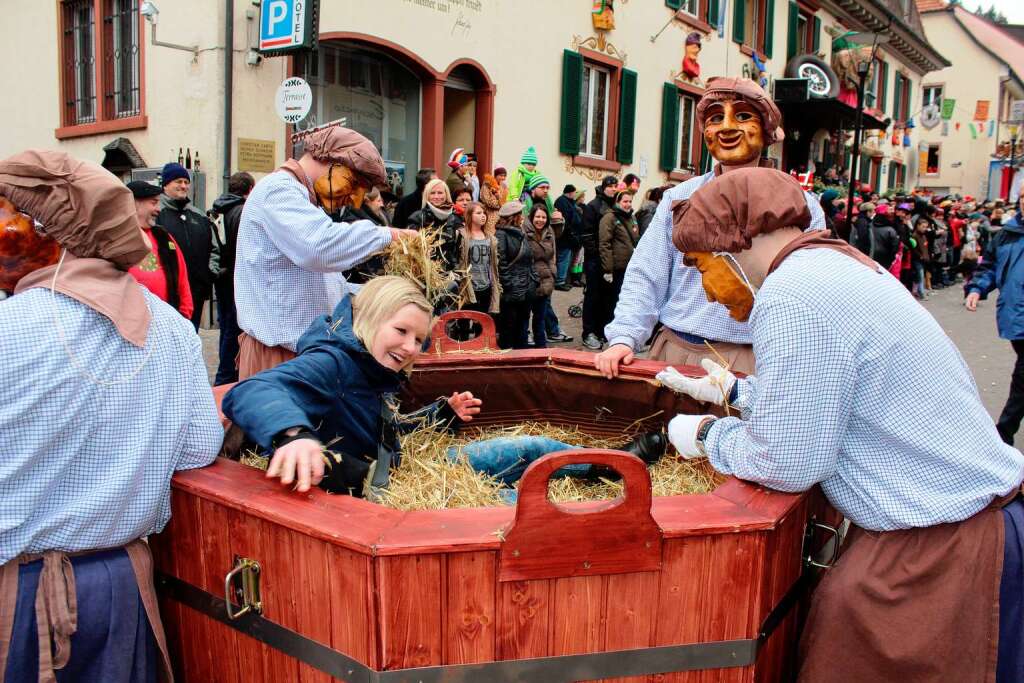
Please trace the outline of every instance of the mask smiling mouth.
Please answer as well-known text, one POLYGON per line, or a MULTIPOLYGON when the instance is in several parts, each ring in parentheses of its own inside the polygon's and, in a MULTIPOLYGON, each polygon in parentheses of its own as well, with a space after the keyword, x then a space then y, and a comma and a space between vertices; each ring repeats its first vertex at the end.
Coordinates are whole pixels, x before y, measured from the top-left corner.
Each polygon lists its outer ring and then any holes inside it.
POLYGON ((743 135, 742 131, 729 131, 718 134, 718 140, 721 146, 729 148, 734 147, 739 144, 742 139, 743 135))

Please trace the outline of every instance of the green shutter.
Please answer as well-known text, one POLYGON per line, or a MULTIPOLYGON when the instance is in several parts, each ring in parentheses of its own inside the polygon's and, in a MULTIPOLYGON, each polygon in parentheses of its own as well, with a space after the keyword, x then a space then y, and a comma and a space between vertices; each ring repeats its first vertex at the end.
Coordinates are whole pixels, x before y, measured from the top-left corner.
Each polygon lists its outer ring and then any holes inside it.
POLYGON ((877 108, 884 113, 887 106, 888 84, 888 71, 889 71, 887 62, 882 62, 881 69, 879 75, 880 82, 879 91, 879 98, 877 108))
POLYGON ((911 118, 912 106, 912 94, 911 81, 905 77, 904 82, 904 87, 906 90, 906 108, 904 112, 904 121, 905 121, 911 118))
POLYGON ((707 23, 714 28, 718 28, 719 22, 719 13, 720 11, 719 0, 709 0, 708 5, 708 10, 707 23))
POLYGON ((816 53, 820 50, 820 36, 822 28, 822 23, 819 17, 815 16, 813 19, 812 49, 812 51, 816 53))
POLYGON ((619 130, 617 150, 617 160, 624 164, 632 164, 634 155, 634 139, 636 112, 637 78, 637 72, 623 68, 621 76, 619 124, 619 130))
POLYGON ((788 23, 787 50, 787 62, 797 55, 799 40, 798 31, 799 33, 799 8, 796 2, 789 2, 788 23))
POLYGON ((702 175, 707 173, 712 170, 712 159, 706 144, 702 136, 699 172, 702 175))
POLYGON ((775 0, 767 0, 764 21, 764 57, 769 60, 772 57, 773 51, 775 0))
POLYGON ((569 50, 563 50, 563 70, 561 104, 561 120, 559 150, 562 154, 577 155, 580 150, 580 130, 582 102, 583 57, 580 53, 569 50))
POLYGON ((745 39, 745 0, 734 0, 733 13, 733 39, 735 43, 743 44, 745 39))
POLYGON ((659 167, 667 172, 673 170, 677 164, 677 152, 679 129, 679 90, 673 83, 664 83, 663 87, 662 120, 659 167))
POLYGON ((902 80, 902 76, 897 72, 894 77, 894 93, 892 115, 893 120, 898 120, 899 114, 900 101, 902 97, 902 89, 903 85, 902 80))
POLYGON ((682 0, 664 0, 667 7, 674 10, 678 10, 681 8, 682 0))

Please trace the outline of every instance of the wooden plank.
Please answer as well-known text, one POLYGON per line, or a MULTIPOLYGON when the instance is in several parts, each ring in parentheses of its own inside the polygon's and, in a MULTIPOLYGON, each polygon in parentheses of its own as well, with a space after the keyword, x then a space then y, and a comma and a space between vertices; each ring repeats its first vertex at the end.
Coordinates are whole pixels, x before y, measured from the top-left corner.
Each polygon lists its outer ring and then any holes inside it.
POLYGON ((551 621, 550 654, 555 656, 603 651, 605 630, 603 623, 607 581, 607 576, 584 576, 552 580, 552 613, 554 617, 551 621))
POLYGON ((442 664, 443 655, 443 627, 444 619, 442 569, 443 555, 418 555, 377 558, 376 562, 379 596, 381 645, 384 670, 442 664))
MULTIPOLYGON (((174 535, 175 546, 171 551, 174 556, 174 572, 177 577, 196 586, 203 585, 205 572, 202 549, 202 529, 198 498, 191 496, 172 496, 171 511, 175 524, 174 535)), ((202 614, 182 606, 178 612, 180 616, 181 651, 183 678, 187 680, 211 680, 213 669, 210 648, 206 646, 196 647, 195 643, 208 643, 212 639, 202 614)))
POLYGON ((496 587, 497 558, 494 552, 450 554, 446 559, 447 603, 445 614, 444 663, 457 664, 493 661, 495 657, 496 587))
MULTIPOLYGON (((228 510, 222 506, 207 500, 197 499, 201 523, 204 576, 200 588, 214 595, 222 595, 224 590, 224 581, 227 573, 234 567, 234 554, 230 548, 228 510)), ((239 666, 237 641, 241 636, 232 629, 211 619, 207 618, 204 625, 209 637, 209 649, 214 667, 218 674, 218 681, 232 682, 241 681, 241 672, 239 666)))
MULTIPOLYGON (((295 533, 281 526, 260 520, 252 519, 259 529, 261 574, 261 591, 264 608, 263 617, 292 630, 299 630, 297 594, 309 589, 299 581, 295 565, 298 551, 295 533)), ((274 649, 266 648, 264 660, 267 666, 268 680, 281 681, 298 681, 298 661, 274 649)))
POLYGON ((551 617, 550 590, 550 581, 546 580, 509 582, 500 583, 498 587, 499 602, 496 629, 496 654, 498 660, 540 657, 548 655, 549 625, 551 617))
MULTIPOLYGON (((263 554, 260 536, 259 521, 237 510, 227 509, 226 513, 231 555, 251 558, 262 562, 263 554)), ((241 683, 248 683, 256 681, 270 680, 268 662, 270 648, 247 636, 235 632, 235 643, 241 683)), ((264 582, 261 576, 261 588, 264 582)), ((265 594, 262 599, 266 601, 265 594)))
POLYGON ((328 573, 326 578, 330 587, 331 635, 330 643, 332 647, 375 669, 379 668, 378 631, 378 613, 375 596, 373 562, 371 558, 337 546, 330 546, 328 552, 328 573))
MULTIPOLYGON (((611 575, 607 577, 607 594, 604 623, 604 650, 609 651, 647 647, 653 642, 657 615, 657 599, 660 575, 655 572, 639 572, 632 574, 611 575)), ((639 676, 613 679, 604 679, 605 683, 642 683, 647 677, 639 676)))

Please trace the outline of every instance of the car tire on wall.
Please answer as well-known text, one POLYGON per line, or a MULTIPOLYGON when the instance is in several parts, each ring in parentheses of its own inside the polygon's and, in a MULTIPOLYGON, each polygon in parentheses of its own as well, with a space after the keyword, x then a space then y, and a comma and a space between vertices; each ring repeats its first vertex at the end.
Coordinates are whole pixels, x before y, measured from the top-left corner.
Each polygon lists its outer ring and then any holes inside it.
POLYGON ((839 80, 835 72, 828 63, 812 54, 797 55, 789 61, 785 69, 786 78, 808 78, 811 83, 811 96, 817 98, 836 98, 839 93, 839 80))

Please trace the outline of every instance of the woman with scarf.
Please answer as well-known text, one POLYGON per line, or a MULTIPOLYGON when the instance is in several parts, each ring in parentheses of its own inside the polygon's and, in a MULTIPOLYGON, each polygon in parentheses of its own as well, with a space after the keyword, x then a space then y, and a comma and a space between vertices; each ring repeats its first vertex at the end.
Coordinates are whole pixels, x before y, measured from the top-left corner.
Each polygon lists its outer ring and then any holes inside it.
MULTIPOLYGON (((457 212, 447 183, 439 179, 431 179, 424 188, 422 208, 411 215, 408 224, 409 229, 424 230, 437 230, 441 242, 432 257, 440 262, 446 272, 456 271, 461 253, 461 235, 458 231, 463 219, 457 212)), ((457 291, 461 285, 461 277, 453 285, 451 296, 439 302, 436 314, 457 306, 457 291)), ((471 200, 471 193, 466 195, 467 190, 461 190, 460 209, 464 209, 465 205, 471 200)))
POLYGON ((633 193, 623 189, 616 194, 612 211, 605 214, 600 221, 598 242, 603 278, 612 288, 612 299, 607 303, 609 312, 615 310, 625 273, 640 237, 640 232, 637 220, 632 210, 633 193))
MULTIPOLYGON (((524 231, 528 240, 533 259, 533 267, 538 279, 535 296, 530 302, 534 348, 546 348, 547 342, 545 319, 554 287, 556 271, 556 230, 551 224, 547 207, 538 201, 530 210, 527 216, 527 223, 524 231)), ((561 224, 557 231, 561 233, 561 224)))

